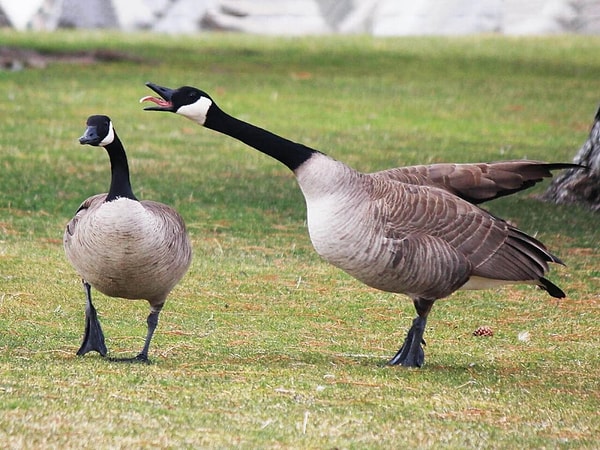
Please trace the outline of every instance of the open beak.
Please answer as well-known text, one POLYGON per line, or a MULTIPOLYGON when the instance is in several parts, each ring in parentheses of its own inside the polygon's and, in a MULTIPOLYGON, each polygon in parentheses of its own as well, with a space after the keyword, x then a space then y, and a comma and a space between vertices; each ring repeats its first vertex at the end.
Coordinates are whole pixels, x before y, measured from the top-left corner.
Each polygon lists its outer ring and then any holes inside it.
POLYGON ((160 96, 160 98, 152 96, 145 96, 140 99, 140 103, 147 101, 154 102, 157 106, 152 106, 144 108, 144 110, 151 111, 161 111, 174 112, 174 108, 171 100, 174 90, 169 88, 160 86, 153 83, 147 82, 146 85, 148 87, 160 96))

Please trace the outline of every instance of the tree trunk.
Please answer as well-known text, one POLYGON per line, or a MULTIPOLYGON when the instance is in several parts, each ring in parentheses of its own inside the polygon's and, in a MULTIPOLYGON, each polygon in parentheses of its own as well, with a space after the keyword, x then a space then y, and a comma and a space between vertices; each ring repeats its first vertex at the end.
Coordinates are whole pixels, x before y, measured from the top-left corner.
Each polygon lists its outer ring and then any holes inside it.
POLYGON ((600 109, 598 109, 588 138, 576 155, 573 160, 574 163, 586 166, 587 169, 568 169, 557 176, 552 182, 546 191, 542 194, 541 199, 547 201, 563 204, 569 204, 576 203, 584 205, 595 211, 600 211, 600 109))

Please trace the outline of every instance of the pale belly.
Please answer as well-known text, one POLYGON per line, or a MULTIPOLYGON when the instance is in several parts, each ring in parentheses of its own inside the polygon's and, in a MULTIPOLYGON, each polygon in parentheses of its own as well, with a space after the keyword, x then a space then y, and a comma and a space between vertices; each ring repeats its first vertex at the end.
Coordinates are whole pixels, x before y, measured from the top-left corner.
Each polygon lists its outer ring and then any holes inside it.
MULTIPOLYGON (((149 218, 143 207, 138 204, 118 200, 104 205, 97 211, 92 220, 82 219, 75 234, 66 248, 67 255, 80 275, 96 289, 110 296, 136 299, 143 298, 147 299, 157 297, 163 291, 168 292, 179 278, 171 272, 177 267, 177 255, 172 247, 162 237, 156 221, 149 218)), ((182 266, 183 273, 186 267, 182 266)))

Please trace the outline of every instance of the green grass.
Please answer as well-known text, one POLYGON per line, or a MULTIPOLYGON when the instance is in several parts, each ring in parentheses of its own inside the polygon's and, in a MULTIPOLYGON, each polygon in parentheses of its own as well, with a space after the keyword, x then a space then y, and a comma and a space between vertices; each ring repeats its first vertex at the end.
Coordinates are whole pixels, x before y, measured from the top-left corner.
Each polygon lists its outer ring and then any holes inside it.
MULTIPOLYGON (((37 35, 2 31, 1 42, 50 52, 107 49, 120 50, 139 59, 93 64, 52 63, 46 68, 0 73, 0 434, 3 448, 594 448, 600 435, 598 333, 600 278, 598 216, 582 209, 541 203, 531 196, 544 187, 488 204, 489 209, 541 238, 568 266, 555 268, 549 276, 569 294, 560 303, 529 287, 458 293, 434 306, 427 331, 426 366, 418 371, 381 366, 398 348, 414 314, 412 304, 404 297, 371 290, 317 258, 306 233, 304 202, 292 175, 282 165, 234 141, 171 115, 144 112, 136 100, 149 93, 142 83, 150 81, 173 87, 187 83, 208 91, 226 111, 289 138, 311 145, 363 171, 427 162, 500 160, 526 157, 551 161, 569 161, 585 139, 600 98, 600 39, 592 37, 516 38, 493 37, 374 39, 368 37, 280 39, 233 35, 164 36, 69 32, 37 35), (152 365, 119 365, 96 356, 75 357, 83 331, 84 298, 78 277, 65 259, 61 243, 63 227, 85 197, 108 189, 109 167, 105 151, 77 144, 88 114, 110 114, 129 153, 134 189, 139 197, 173 204, 187 220, 195 252, 191 270, 169 297, 151 348, 152 365), (471 332, 484 323, 496 330, 493 338, 474 338, 471 332), (529 340, 518 340, 521 332, 529 332, 529 340)), ((147 303, 110 299, 96 293, 96 303, 112 355, 132 355, 142 347, 147 303)))

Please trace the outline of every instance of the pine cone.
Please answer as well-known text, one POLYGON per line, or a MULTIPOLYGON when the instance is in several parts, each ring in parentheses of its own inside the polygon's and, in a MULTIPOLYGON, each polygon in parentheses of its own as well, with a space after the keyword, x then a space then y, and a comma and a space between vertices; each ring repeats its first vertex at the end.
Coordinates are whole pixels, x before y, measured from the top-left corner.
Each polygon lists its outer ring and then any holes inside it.
POLYGON ((473 333, 474 336, 493 336, 493 331, 491 327, 487 326, 479 326, 473 333))

